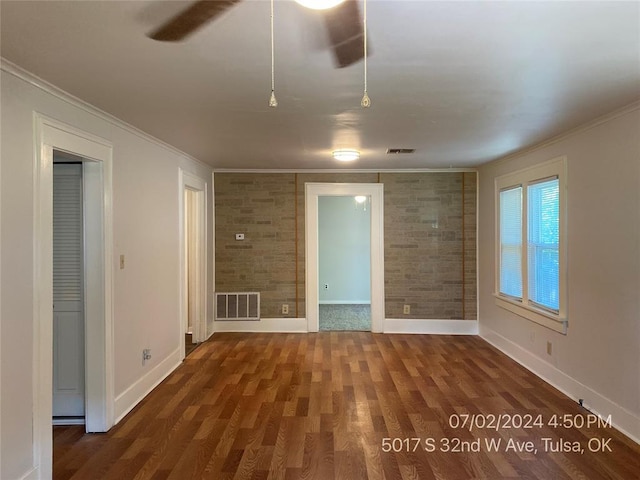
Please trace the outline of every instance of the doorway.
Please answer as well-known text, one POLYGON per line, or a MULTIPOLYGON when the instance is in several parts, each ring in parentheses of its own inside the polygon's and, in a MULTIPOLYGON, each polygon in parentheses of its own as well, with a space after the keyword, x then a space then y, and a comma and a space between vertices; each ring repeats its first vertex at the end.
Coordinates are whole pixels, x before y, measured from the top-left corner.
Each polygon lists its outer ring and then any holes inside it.
POLYGON ((336 330, 371 331, 371 269, 370 206, 371 200, 369 196, 320 196, 318 200, 318 245, 319 275, 319 330, 331 331, 336 330))
POLYGON ((180 169, 180 176, 181 194, 180 198, 181 264, 181 294, 180 339, 183 358, 194 350, 196 346, 207 338, 207 278, 206 274, 207 258, 206 246, 207 238, 206 226, 207 210, 207 182, 180 169))
POLYGON ((370 330, 374 332, 382 332, 384 324, 384 250, 383 227, 383 184, 307 183, 305 187, 306 288, 306 304, 307 328, 309 332, 317 332, 320 328, 320 289, 325 287, 320 280, 320 250, 319 239, 320 199, 326 197, 350 197, 353 202, 356 196, 367 198, 370 225, 369 232, 369 262, 370 270, 369 281, 370 303, 370 330))
POLYGON ((53 176, 54 150, 81 159, 84 216, 84 272, 84 349, 85 431, 90 432, 107 432, 114 423, 112 284, 113 239, 112 218, 112 146, 105 140, 40 114, 34 114, 36 152, 34 170, 34 245, 35 311, 34 340, 35 356, 33 376, 34 380, 33 430, 35 463, 41 478, 51 478, 53 397, 53 221, 53 176))

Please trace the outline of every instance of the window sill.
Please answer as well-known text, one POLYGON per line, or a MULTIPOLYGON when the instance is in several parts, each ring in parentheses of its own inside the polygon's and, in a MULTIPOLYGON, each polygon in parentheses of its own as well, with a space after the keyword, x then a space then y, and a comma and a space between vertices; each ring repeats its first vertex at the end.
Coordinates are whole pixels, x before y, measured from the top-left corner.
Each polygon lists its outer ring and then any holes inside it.
POLYGON ((562 317, 549 312, 514 301, 494 293, 495 301, 496 305, 513 313, 555 331, 566 335, 567 331, 567 321, 566 317, 562 317))

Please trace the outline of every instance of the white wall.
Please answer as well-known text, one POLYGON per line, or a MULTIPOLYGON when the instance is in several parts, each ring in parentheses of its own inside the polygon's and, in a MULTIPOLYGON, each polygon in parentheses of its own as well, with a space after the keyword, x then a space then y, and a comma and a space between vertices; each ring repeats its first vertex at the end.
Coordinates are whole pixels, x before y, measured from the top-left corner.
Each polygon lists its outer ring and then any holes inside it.
POLYGON ((637 105, 546 146, 510 159, 486 164, 479 169, 479 322, 481 335, 573 397, 582 398, 589 407, 606 416, 612 414, 613 423, 637 440, 640 435, 640 255, 640 112, 637 105), (564 154, 568 160, 568 330, 566 336, 545 328, 496 306, 493 295, 495 260, 494 180, 497 176, 546 161, 564 154), (547 342, 552 342, 552 355, 546 354, 547 342))
MULTIPOLYGON (((179 240, 178 236, 179 194, 178 172, 180 167, 212 184, 211 169, 131 128, 57 92, 51 87, 39 88, 17 76, 13 67, 3 64, 1 83, 1 139, 2 175, 1 182, 1 277, 12 281, 2 283, 1 300, 2 333, 1 344, 1 457, 0 478, 15 479, 28 474, 34 468, 32 424, 33 404, 33 373, 34 280, 33 276, 34 154, 33 113, 37 112, 105 139, 113 144, 114 314, 114 378, 115 396, 120 399, 115 416, 132 407, 131 403, 154 381, 167 374, 181 360, 175 356, 179 349, 179 240), (141 354, 143 348, 152 348, 152 359, 142 367, 141 354), (126 255, 126 269, 119 270, 118 261, 120 254, 126 255)), ((208 250, 212 253, 213 223, 209 221, 208 250)), ((213 285, 211 261, 208 267, 209 285, 213 285)), ((209 212, 212 212, 212 191, 208 191, 209 212)), ((208 317, 212 322, 212 308, 208 308, 208 317)))
POLYGON ((370 228, 370 202, 366 202, 369 207, 366 211, 361 203, 357 207, 353 196, 320 196, 318 201, 319 297, 319 303, 371 303, 370 228), (328 284, 329 288, 325 289, 324 284, 328 284))

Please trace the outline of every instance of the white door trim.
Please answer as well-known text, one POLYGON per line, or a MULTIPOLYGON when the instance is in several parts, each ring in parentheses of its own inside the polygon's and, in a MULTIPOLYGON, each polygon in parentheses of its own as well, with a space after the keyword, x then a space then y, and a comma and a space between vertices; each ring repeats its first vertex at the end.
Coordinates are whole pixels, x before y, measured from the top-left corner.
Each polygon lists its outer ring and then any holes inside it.
POLYGON ((193 337, 198 343, 207 339, 207 260, 207 192, 208 186, 206 181, 179 168, 179 206, 180 272, 179 287, 180 309, 179 321, 180 343, 180 351, 181 359, 185 358, 185 336, 186 330, 184 321, 187 303, 185 286, 186 278, 186 258, 185 229, 185 191, 190 190, 196 192, 195 200, 196 208, 196 259, 197 271, 195 276, 196 282, 196 320, 193 326, 193 337))
POLYGON ((306 312, 308 331, 315 332, 319 331, 318 282, 318 196, 353 196, 360 195, 371 197, 371 305, 372 332, 382 333, 384 324, 385 301, 384 290, 384 240, 383 193, 384 189, 382 184, 346 183, 305 183, 305 219, 306 297, 306 312))
POLYGON ((114 423, 112 273, 113 243, 112 216, 112 145, 105 140, 34 112, 35 143, 34 148, 34 312, 33 411, 34 426, 34 462, 40 478, 50 478, 52 473, 52 336, 53 332, 52 291, 52 229, 53 149, 78 155, 87 160, 83 164, 87 179, 84 184, 85 193, 94 199, 86 202, 94 216, 92 223, 85 225, 85 242, 93 242, 92 254, 85 258, 85 266, 91 274, 85 280, 85 311, 88 319, 94 314, 91 321, 87 320, 85 333, 86 379, 86 429, 93 432, 107 431, 114 423))

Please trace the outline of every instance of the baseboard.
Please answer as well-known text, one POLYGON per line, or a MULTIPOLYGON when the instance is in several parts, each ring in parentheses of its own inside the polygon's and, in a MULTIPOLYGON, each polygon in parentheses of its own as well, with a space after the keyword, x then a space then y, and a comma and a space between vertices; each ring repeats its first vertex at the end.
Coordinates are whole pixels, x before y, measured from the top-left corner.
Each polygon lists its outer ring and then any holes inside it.
MULTIPOLYGON (((478 335, 478 322, 473 320, 432 320, 410 319, 385 319, 383 331, 385 333, 430 334, 457 335, 478 335)), ((259 332, 282 333, 306 333, 308 329, 306 318, 264 318, 259 321, 215 321, 215 332, 259 332)))
POLYGON ((392 319, 384 319, 383 333, 390 333, 417 334, 461 335, 478 335, 478 322, 475 320, 465 320, 411 319, 392 319))
POLYGON ((116 417, 115 425, 125 416, 150 392, 181 364, 182 360, 180 357, 180 349, 178 348, 170 354, 141 378, 115 398, 114 412, 116 417))
POLYGON ((598 392, 576 380, 554 366, 538 357, 534 354, 489 328, 483 325, 479 331, 480 337, 533 373, 574 400, 583 399, 583 406, 588 410, 605 418, 611 415, 611 423, 614 427, 637 443, 640 443, 640 417, 622 407, 598 392))
POLYGON ((321 300, 317 303, 324 305, 370 305, 372 301, 368 300, 351 300, 347 301, 343 300, 321 300))
POLYGON ((21 475, 20 480, 35 480, 39 479, 39 472, 38 467, 34 467, 26 473, 22 476, 21 475))
POLYGON ((282 333, 305 333, 308 331, 306 318, 264 318, 258 321, 216 321, 214 324, 214 332, 259 332, 282 333))
POLYGON ((55 426, 59 426, 80 425, 85 425, 85 417, 71 418, 56 418, 54 417, 52 421, 52 425, 55 426))

